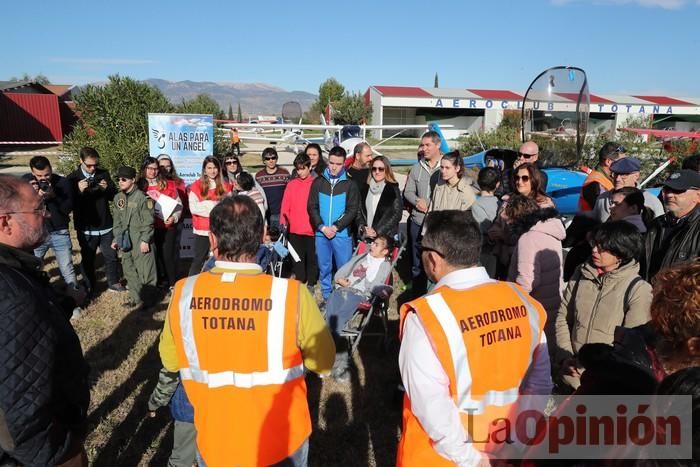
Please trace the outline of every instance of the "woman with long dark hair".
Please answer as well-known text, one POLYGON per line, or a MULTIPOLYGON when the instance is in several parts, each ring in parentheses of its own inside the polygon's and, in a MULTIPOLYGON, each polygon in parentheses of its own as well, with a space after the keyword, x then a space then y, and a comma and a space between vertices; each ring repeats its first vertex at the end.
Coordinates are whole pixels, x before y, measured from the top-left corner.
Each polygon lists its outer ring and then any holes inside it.
POLYGON ((554 340, 554 323, 561 301, 560 293, 563 286, 562 270, 563 262, 562 241, 567 234, 556 209, 550 207, 542 209, 537 203, 536 199, 516 192, 510 198, 504 210, 504 215, 510 231, 517 240, 509 262, 508 281, 518 284, 544 307, 548 316, 545 331, 549 343, 554 340))
POLYGON ((522 195, 534 199, 541 208, 555 207, 553 200, 544 192, 544 179, 542 173, 534 163, 524 163, 517 167, 512 173, 511 185, 516 190, 514 191, 522 195))
POLYGON ((192 184, 189 189, 189 204, 192 215, 192 224, 194 236, 193 259, 189 272, 189 276, 199 273, 206 260, 210 248, 209 237, 209 214, 216 204, 224 197, 230 195, 233 186, 222 178, 221 164, 215 156, 206 156, 203 161, 201 177, 192 184))
POLYGON ((176 274, 177 260, 179 256, 179 246, 177 242, 177 224, 180 220, 182 213, 182 204, 175 181, 165 177, 160 169, 158 159, 151 157, 147 157, 142 164, 138 185, 155 203, 154 220, 154 241, 158 281, 161 286, 173 287, 177 279, 176 274), (164 213, 164 208, 168 210, 164 213))
POLYGON ((403 209, 403 200, 399 186, 394 176, 390 162, 385 156, 376 156, 372 161, 370 167, 370 173, 367 179, 367 184, 362 187, 359 215, 357 222, 360 236, 365 240, 372 240, 381 235, 393 239, 397 232, 403 209))
POLYGON ((465 174, 464 162, 459 151, 453 151, 443 156, 440 162, 440 178, 433 192, 430 204, 429 211, 452 210, 469 210, 476 199, 476 192, 472 187, 471 178, 465 174))
POLYGON ((488 231, 489 240, 494 244, 494 252, 498 259, 496 277, 502 279, 506 278, 509 269, 511 256, 519 237, 511 231, 510 227, 517 219, 506 219, 505 211, 511 197, 517 194, 533 200, 541 209, 550 208, 555 208, 554 202, 544 191, 544 179, 540 170, 532 163, 524 163, 513 170, 510 182, 513 191, 503 196, 500 210, 488 231))
POLYGON ((322 150, 320 145, 316 143, 311 143, 306 146, 304 153, 310 158, 311 164, 311 174, 313 178, 315 178, 323 174, 327 164, 323 156, 322 150))
POLYGON ((177 188, 178 194, 183 205, 183 213, 181 217, 182 218, 189 216, 188 197, 186 184, 184 180, 178 176, 177 170, 171 157, 167 154, 160 154, 157 158, 159 169, 163 177, 174 182, 177 188))

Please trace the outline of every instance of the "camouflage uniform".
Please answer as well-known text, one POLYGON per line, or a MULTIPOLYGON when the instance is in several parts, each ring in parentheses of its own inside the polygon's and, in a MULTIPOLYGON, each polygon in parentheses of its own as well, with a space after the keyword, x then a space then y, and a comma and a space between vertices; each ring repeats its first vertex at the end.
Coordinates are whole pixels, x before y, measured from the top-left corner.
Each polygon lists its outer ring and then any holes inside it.
POLYGON ((179 373, 170 373, 163 367, 159 373, 158 383, 151 395, 148 402, 148 410, 154 412, 159 408, 170 404, 174 423, 173 447, 166 467, 191 467, 196 459, 196 431, 193 421, 193 409, 180 383, 179 373))
POLYGON ((120 192, 114 197, 113 229, 115 239, 120 237, 123 231, 128 229, 132 247, 128 252, 122 251, 121 257, 123 272, 127 281, 129 296, 134 305, 152 305, 155 301, 157 291, 156 287, 157 279, 153 241, 154 229, 154 201, 134 186, 129 193, 120 192), (141 242, 149 243, 150 249, 148 253, 142 253, 140 249, 141 242))

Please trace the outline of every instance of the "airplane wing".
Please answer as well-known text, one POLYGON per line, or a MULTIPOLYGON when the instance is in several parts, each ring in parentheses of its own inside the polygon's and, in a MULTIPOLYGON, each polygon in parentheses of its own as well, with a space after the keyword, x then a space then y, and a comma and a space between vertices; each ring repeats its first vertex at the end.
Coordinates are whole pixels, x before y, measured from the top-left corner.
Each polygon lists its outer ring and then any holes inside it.
MULTIPOLYGON (((387 130, 410 129, 428 129, 430 126, 429 122, 425 124, 417 124, 395 125, 359 125, 360 129, 370 130, 381 129, 387 130)), ((440 128, 453 128, 453 125, 440 125, 440 128)))
MULTIPOLYGON (((251 129, 266 129, 270 130, 281 129, 293 129, 316 130, 338 130, 342 128, 342 125, 330 125, 308 124, 267 124, 235 123, 222 123, 224 128, 251 129)), ((224 121, 218 120, 216 122, 222 122, 224 121)))
MULTIPOLYGON (((300 124, 286 124, 236 123, 231 122, 227 120, 215 120, 216 123, 222 123, 222 127, 227 128, 250 129, 294 129, 317 130, 341 130, 345 125, 300 124)), ((429 123, 424 124, 388 125, 356 125, 362 130, 377 130, 422 129, 429 129, 429 123)), ((441 125, 441 128, 452 128, 454 125, 441 125)))
POLYGON ((632 128, 621 128, 618 130, 622 130, 642 135, 650 135, 655 137, 664 138, 685 138, 700 139, 700 132, 694 132, 671 130, 646 129, 632 128))

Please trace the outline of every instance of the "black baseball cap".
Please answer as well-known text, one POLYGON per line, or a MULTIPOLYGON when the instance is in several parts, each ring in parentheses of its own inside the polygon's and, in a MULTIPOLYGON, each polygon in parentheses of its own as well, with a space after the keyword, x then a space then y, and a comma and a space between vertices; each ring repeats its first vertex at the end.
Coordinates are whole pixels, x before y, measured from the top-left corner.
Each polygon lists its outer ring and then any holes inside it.
POLYGON ((676 191, 685 191, 691 189, 700 189, 700 172, 688 169, 684 169, 674 173, 664 182, 664 186, 676 191))
POLYGON ((134 168, 126 166, 121 166, 117 171, 117 175, 116 173, 117 178, 135 179, 136 177, 136 171, 134 168))

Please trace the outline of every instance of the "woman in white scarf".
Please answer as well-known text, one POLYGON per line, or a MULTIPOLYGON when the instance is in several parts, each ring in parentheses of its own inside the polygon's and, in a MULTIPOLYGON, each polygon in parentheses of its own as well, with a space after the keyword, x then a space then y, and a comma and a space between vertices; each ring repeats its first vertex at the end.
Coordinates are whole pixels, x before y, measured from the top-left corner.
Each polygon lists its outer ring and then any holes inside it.
POLYGON ((394 176, 389 160, 383 156, 377 156, 372 161, 367 185, 361 192, 360 212, 358 214, 358 223, 360 238, 370 240, 382 234, 392 239, 398 232, 398 228, 403 209, 403 202, 399 186, 394 176))

